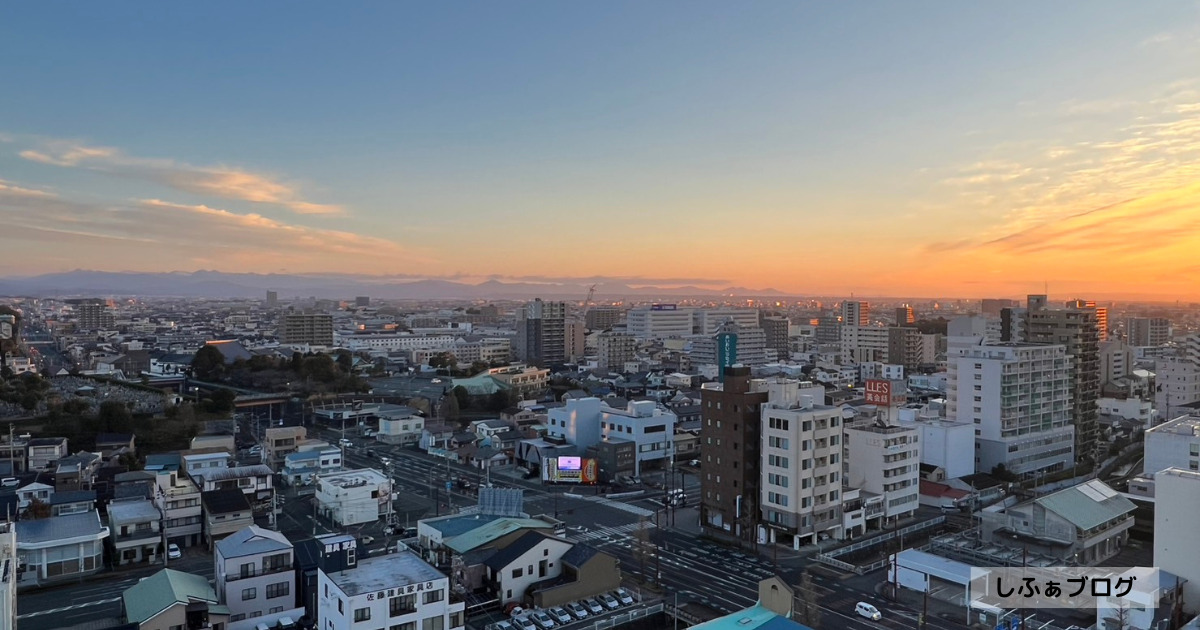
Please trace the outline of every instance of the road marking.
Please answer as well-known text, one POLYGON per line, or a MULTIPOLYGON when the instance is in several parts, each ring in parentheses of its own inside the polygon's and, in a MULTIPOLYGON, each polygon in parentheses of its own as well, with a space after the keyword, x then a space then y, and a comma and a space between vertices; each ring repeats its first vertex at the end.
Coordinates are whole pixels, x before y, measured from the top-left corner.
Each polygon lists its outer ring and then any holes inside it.
POLYGON ((107 604, 121 601, 123 597, 114 597, 112 598, 92 601, 54 609, 39 611, 16 616, 18 620, 23 619, 50 614, 55 614, 83 608, 107 604))

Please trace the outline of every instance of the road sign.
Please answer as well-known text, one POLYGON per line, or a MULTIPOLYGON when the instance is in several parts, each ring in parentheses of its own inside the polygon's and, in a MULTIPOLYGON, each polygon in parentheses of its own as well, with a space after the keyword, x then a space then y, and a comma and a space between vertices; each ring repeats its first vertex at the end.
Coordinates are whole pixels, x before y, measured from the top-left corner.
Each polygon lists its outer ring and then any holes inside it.
POLYGON ((447 491, 450 491, 452 487, 452 482, 450 481, 446 481, 445 483, 445 487, 447 491))

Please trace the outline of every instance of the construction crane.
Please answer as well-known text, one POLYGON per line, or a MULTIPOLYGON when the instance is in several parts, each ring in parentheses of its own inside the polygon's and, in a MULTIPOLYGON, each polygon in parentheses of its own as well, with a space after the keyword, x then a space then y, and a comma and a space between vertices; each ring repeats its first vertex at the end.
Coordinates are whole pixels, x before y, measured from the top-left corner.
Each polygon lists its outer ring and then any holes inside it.
POLYGON ((589 308, 593 300, 597 285, 593 284, 589 289, 585 300, 581 308, 585 311, 589 308))

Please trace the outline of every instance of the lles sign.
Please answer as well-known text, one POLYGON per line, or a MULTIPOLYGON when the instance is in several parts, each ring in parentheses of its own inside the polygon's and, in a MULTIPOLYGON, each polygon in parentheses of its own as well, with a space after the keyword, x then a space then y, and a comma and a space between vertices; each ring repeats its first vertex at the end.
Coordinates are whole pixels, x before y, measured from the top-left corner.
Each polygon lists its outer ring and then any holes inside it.
POLYGON ((865 399, 867 403, 882 406, 896 406, 904 404, 906 400, 906 394, 902 391, 898 391, 893 396, 893 385, 892 381, 881 379, 868 379, 865 384, 865 399))

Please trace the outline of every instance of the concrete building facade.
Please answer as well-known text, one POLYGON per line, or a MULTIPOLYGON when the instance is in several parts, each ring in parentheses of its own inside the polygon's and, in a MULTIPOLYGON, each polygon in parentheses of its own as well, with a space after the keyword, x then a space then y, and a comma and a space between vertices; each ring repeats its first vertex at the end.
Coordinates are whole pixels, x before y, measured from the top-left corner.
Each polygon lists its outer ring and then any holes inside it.
POLYGON ((700 526, 730 534, 741 539, 749 539, 759 518, 761 454, 761 406, 769 399, 765 380, 751 378, 751 369, 745 366, 732 366, 725 369, 723 383, 705 383, 700 392, 701 406, 700 457, 701 469, 700 526))

